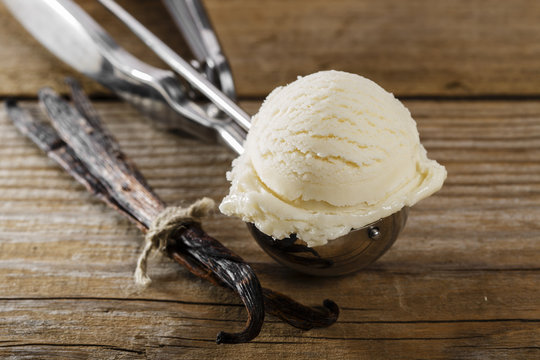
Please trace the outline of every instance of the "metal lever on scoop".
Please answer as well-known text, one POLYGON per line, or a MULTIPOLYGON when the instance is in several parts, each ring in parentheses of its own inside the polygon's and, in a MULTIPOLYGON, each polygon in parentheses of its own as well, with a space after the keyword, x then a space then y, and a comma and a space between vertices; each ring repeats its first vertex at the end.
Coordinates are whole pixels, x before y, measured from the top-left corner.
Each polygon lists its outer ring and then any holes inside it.
POLYGON ((204 73, 208 79, 230 98, 236 100, 236 94, 231 70, 228 62, 220 47, 219 41, 204 8, 203 3, 199 0, 162 0, 176 24, 183 34, 185 39, 190 47, 196 60, 196 67, 199 71, 204 73))
POLYGON ((135 33, 151 50, 189 83, 198 90, 242 128, 247 131, 250 129, 250 116, 233 101, 222 92, 213 84, 190 65, 162 41, 120 6, 113 0, 97 0, 102 4, 135 33))

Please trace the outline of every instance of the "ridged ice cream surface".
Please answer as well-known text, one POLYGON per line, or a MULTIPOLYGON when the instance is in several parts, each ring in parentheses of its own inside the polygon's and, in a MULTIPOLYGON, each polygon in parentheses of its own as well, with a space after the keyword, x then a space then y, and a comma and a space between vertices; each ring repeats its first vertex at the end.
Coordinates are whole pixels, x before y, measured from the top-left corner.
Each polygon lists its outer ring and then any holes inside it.
POLYGON ((420 142, 416 124, 407 108, 391 94, 372 81, 358 75, 337 71, 323 71, 300 78, 286 86, 277 88, 269 95, 252 121, 252 126, 244 145, 244 153, 234 160, 232 170, 226 174, 231 185, 229 194, 222 201, 220 209, 224 214, 238 216, 244 221, 253 223, 260 231, 279 239, 295 234, 310 246, 318 246, 398 211, 405 206, 410 206, 440 189, 446 177, 446 168, 427 158, 426 151, 420 142))

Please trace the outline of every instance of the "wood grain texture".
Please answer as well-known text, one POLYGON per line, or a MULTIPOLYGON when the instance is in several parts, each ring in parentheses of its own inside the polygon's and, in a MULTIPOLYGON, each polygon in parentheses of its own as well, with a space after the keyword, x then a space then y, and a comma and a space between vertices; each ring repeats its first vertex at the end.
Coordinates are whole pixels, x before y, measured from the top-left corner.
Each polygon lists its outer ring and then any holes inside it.
MULTIPOLYGON (((214 342, 215 333, 224 327, 241 329, 246 319, 243 307, 232 293, 208 285, 167 259, 154 258, 150 274, 156 281, 144 292, 132 285, 132 275, 143 240, 137 228, 92 197, 18 132, 0 111, 0 323, 0 357, 29 358, 171 359, 259 358, 324 359, 396 358, 465 359, 531 359, 540 357, 540 264, 540 173, 538 141, 540 134, 540 101, 407 101, 429 154, 447 167, 449 176, 443 190, 413 207, 404 233, 389 252, 366 270, 351 276, 332 279, 318 279, 290 272, 275 263, 259 249, 239 220, 215 214, 204 224, 207 231, 254 265, 262 284, 287 293, 311 306, 330 296, 343 308, 338 323, 329 328, 301 332, 270 317, 254 343, 218 347, 214 342)), ((155 129, 128 106, 117 102, 102 102, 96 107, 108 126, 160 196, 169 203, 194 201, 205 194, 219 201, 229 188, 224 176, 234 156, 223 147, 178 137, 155 129)), ((257 101, 242 104, 252 113, 259 105, 257 101)))
MULTIPOLYGON (((204 0, 232 66, 240 96, 263 97, 276 86, 290 82, 300 75, 331 68, 358 73, 374 80, 399 96, 540 95, 540 21, 540 2, 533 0, 434 0, 382 0, 378 1, 362 0, 282 0, 262 1, 240 0, 204 0)), ((40 87, 47 85, 60 89, 63 76, 73 72, 44 49, 10 16, 4 6, 0 3, 0 95, 34 96, 40 87)), ((153 0, 124 1, 122 4, 153 31, 183 55, 187 55, 185 44, 160 2, 153 0)), ((80 4, 94 17, 126 48, 145 61, 161 65, 147 48, 95 1, 79 0, 80 4)), ((87 81, 85 85, 93 94, 103 94, 104 89, 87 81)))

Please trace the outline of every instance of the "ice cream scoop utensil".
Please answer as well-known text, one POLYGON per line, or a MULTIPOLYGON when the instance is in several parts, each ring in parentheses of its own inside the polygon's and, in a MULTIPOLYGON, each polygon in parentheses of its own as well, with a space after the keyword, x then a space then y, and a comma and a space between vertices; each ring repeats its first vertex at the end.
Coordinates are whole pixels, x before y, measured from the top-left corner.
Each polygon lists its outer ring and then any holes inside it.
MULTIPOLYGON (((243 153, 243 142, 250 126, 249 116, 227 96, 234 93, 234 88, 223 81, 217 82, 215 76, 207 79, 140 24, 112 0, 100 1, 118 16, 161 57, 190 84, 208 98, 206 103, 201 104, 195 101, 173 72, 153 67, 140 61, 124 50, 87 14, 71 0, 2 0, 27 29, 51 51, 76 69, 106 86, 153 118, 163 118, 165 113, 180 125, 180 129, 207 140, 221 139, 238 154, 243 153), (227 94, 220 91, 210 80, 214 80, 227 94)), ((382 249, 381 253, 370 253, 359 260, 353 268, 357 269, 366 265, 380 256, 393 242, 399 231, 395 231, 395 221, 391 222, 393 226, 386 226, 385 218, 376 226, 381 239, 377 244, 382 249)), ((349 260, 342 257, 333 259, 329 254, 333 265, 320 270, 320 261, 307 261, 303 269, 286 262, 282 262, 298 270, 321 275, 333 275, 348 272, 340 270, 341 264, 349 260), (308 271, 312 266, 318 266, 317 271, 308 271)), ((207 62, 219 64, 220 52, 210 49, 208 43, 196 57, 200 60, 205 56, 207 62)), ((291 249, 299 249, 299 244, 288 246, 285 238, 272 257, 290 257, 291 249)), ((342 242, 350 243, 353 248, 363 244, 355 235, 363 239, 365 231, 353 231, 349 236, 345 236, 342 242)), ((201 32, 189 42, 195 43, 197 37, 204 39, 203 35, 209 28, 202 23, 186 25, 184 33, 197 29, 201 32)), ((191 22, 200 15, 202 7, 189 6, 191 22)), ((323 250, 313 249, 305 254, 323 254, 323 250)), ((196 4, 195 0, 185 0, 187 4, 196 4)), ((221 67, 213 67, 219 72, 224 66, 221 60, 221 67)), ((324 262, 330 258, 321 256, 324 262)), ((266 251, 265 245, 257 238, 266 251)), ((204 67, 199 66, 199 70, 203 71, 204 67)))
MULTIPOLYGON (((378 221, 372 226, 353 230, 348 234, 333 240, 317 249, 307 247, 296 241, 290 244, 287 239, 277 240, 261 232, 253 225, 248 225, 252 234, 262 248, 278 261, 287 266, 302 272, 317 275, 341 275, 356 271, 370 264, 387 251, 397 238, 406 221, 406 210, 402 210, 378 221), (290 250, 303 246, 306 251, 291 255, 290 250)), ((245 130, 250 130, 250 117, 234 102, 208 81, 199 81, 198 73, 169 47, 147 29, 113 0, 98 0, 122 21, 164 61, 173 69, 229 116, 245 130)))

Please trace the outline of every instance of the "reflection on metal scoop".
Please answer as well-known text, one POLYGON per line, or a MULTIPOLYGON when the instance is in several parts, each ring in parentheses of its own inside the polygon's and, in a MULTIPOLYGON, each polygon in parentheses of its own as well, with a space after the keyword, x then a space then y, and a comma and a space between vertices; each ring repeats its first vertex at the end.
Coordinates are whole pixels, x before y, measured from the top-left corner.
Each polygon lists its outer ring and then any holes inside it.
POLYGON ((285 239, 278 240, 261 232, 252 224, 248 224, 249 230, 260 246, 273 258, 280 263, 290 268, 306 274, 322 276, 334 276, 343 275, 355 272, 372 263, 385 253, 393 244, 406 223, 408 212, 408 206, 396 213, 359 229, 355 229, 346 235, 330 241, 325 246, 309 247, 294 235, 285 239))

